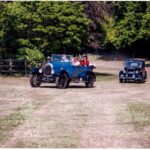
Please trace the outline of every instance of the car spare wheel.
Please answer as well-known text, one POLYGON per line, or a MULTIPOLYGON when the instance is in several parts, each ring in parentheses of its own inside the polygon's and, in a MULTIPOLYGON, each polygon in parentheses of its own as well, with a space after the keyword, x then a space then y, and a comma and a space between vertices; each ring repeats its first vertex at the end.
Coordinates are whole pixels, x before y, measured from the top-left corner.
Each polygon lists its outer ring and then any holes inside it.
POLYGON ((88 88, 92 88, 94 84, 95 78, 93 74, 89 74, 88 78, 88 82, 85 83, 86 87, 88 88))
POLYGON ((30 83, 32 87, 39 87, 41 85, 40 76, 36 75, 31 75, 30 78, 30 83))
POLYGON ((56 78, 56 87, 59 88, 67 88, 68 84, 69 86, 68 81, 69 83, 68 77, 66 73, 62 73, 61 75, 56 78))

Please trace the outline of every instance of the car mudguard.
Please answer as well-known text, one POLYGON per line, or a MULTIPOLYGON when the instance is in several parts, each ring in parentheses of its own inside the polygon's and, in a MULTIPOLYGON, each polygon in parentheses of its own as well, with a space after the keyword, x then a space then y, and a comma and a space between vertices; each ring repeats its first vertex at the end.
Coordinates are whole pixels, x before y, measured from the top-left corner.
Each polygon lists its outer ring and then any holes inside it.
POLYGON ((123 74, 124 75, 123 71, 120 71, 119 73, 119 77, 123 74))
POLYGON ((84 75, 83 77, 82 75, 82 77, 84 81, 88 81, 88 75, 91 74, 94 76, 96 82, 96 77, 95 73, 91 71, 87 71, 84 75))
POLYGON ((31 71, 31 74, 36 75, 37 74, 41 74, 39 72, 39 68, 37 67, 33 67, 31 71))

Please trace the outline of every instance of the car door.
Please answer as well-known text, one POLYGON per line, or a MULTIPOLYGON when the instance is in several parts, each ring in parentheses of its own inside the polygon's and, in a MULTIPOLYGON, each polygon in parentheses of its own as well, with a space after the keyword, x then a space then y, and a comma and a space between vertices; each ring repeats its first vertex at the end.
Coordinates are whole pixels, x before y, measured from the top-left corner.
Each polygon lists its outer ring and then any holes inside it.
POLYGON ((79 66, 78 69, 78 77, 82 77, 81 76, 87 69, 87 67, 83 66, 79 66))
POLYGON ((75 78, 77 78, 79 73, 80 68, 79 70, 80 66, 77 66, 71 65, 70 68, 72 70, 68 71, 70 72, 72 77, 75 78))

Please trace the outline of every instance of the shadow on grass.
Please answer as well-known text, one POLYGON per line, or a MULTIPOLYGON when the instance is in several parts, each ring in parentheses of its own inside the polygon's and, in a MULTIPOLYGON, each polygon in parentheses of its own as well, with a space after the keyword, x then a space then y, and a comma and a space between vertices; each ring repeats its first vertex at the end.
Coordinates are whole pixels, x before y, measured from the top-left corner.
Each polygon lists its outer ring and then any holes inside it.
POLYGON ((146 64, 145 63, 145 67, 150 67, 150 63, 146 64))
POLYGON ((132 81, 127 81, 122 84, 126 84, 124 83, 128 84, 142 84, 146 82, 147 81, 143 82, 139 81, 134 81, 130 80, 132 81))
MULTIPOLYGON (((71 89, 75 88, 76 89, 88 89, 90 88, 86 88, 85 84, 83 82, 83 85, 69 85, 69 87, 65 89, 71 89)), ((54 84, 54 86, 40 86, 40 88, 52 88, 57 89, 57 88, 54 84)), ((95 88, 97 86, 92 87, 95 88)), ((73 84, 73 83, 72 82, 72 84, 73 84)), ((60 89, 61 89, 62 88, 60 88, 60 89)), ((58 88, 58 89, 59 89, 59 88, 58 88)))
POLYGON ((97 57, 97 60, 112 61, 123 61, 128 58, 130 58, 130 57, 122 54, 112 53, 114 54, 107 53, 106 54, 102 54, 97 57))
POLYGON ((107 73, 103 73, 95 72, 96 77, 96 81, 108 81, 112 80, 117 79, 117 76, 113 74, 107 73))
MULTIPOLYGON (((95 72, 96 78, 96 82, 108 81, 112 80, 117 79, 117 76, 113 74, 105 73, 103 73, 95 72)), ((79 84, 81 85, 77 85, 78 84, 76 83, 71 83, 71 86, 70 84, 68 88, 65 89, 74 89, 72 88, 79 89, 88 89, 90 88, 86 88, 85 83, 82 83, 82 86, 80 82, 79 84), (76 85, 72 85, 75 84, 76 84, 76 85)), ((57 87, 56 88, 55 84, 51 85, 42 85, 38 88, 51 88, 56 89, 57 87)), ((92 87, 94 88, 97 86, 92 87)))

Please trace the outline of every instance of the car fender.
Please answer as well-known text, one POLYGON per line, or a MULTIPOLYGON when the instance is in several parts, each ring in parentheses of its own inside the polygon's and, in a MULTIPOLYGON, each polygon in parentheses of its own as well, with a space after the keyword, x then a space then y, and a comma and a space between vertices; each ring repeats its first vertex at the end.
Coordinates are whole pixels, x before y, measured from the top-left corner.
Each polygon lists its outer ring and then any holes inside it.
POLYGON ((119 76, 121 76, 121 74, 125 74, 124 73, 122 70, 119 72, 119 76))
POLYGON ((91 71, 87 71, 85 74, 86 77, 88 77, 90 73, 91 74, 94 76, 96 82, 96 77, 95 73, 91 71))
POLYGON ((39 68, 37 67, 33 67, 31 71, 32 76, 33 75, 40 74, 39 72, 39 68))
POLYGON ((70 77, 68 71, 64 70, 59 70, 61 71, 56 71, 55 74, 56 76, 60 76, 62 73, 66 73, 69 79, 70 77))

